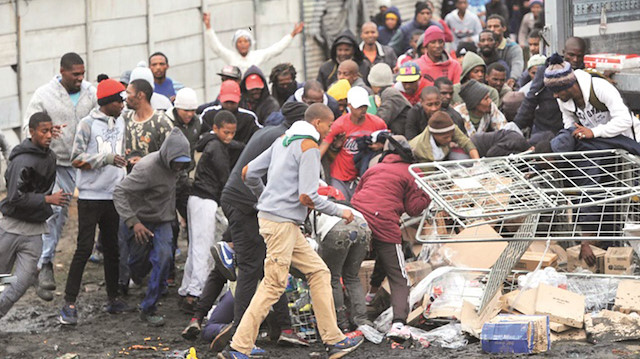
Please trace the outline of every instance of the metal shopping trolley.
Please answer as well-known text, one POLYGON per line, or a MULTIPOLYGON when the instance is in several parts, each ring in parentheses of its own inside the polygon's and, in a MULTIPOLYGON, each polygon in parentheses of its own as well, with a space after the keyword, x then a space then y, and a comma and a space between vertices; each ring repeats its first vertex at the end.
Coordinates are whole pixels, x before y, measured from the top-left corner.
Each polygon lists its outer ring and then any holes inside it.
MULTIPOLYGON (((603 150, 549 154, 525 154, 483 159, 413 164, 409 169, 419 187, 431 197, 432 204, 422 217, 416 236, 417 240, 426 243, 507 241, 508 245, 492 267, 480 306, 480 311, 488 304, 529 246, 531 241, 542 240, 619 240, 630 226, 640 226, 640 159, 622 150, 603 150), (456 238, 462 230, 466 231, 465 239, 456 238), (489 225, 494 231, 479 230, 489 225)), ((639 236, 624 239, 640 239, 639 236)))

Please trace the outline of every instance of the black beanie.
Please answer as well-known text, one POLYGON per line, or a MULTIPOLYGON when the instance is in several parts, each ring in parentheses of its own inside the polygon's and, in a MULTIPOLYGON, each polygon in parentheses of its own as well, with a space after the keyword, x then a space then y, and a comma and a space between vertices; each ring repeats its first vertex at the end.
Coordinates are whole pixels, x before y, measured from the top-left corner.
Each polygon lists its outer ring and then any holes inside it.
POLYGON ((415 4, 415 6, 414 19, 422 10, 427 9, 432 10, 428 3, 424 1, 417 1, 415 4))
POLYGON ((289 125, 296 121, 304 119, 304 115, 309 106, 305 102, 289 101, 283 105, 282 109, 282 113, 285 118, 285 122, 289 125))

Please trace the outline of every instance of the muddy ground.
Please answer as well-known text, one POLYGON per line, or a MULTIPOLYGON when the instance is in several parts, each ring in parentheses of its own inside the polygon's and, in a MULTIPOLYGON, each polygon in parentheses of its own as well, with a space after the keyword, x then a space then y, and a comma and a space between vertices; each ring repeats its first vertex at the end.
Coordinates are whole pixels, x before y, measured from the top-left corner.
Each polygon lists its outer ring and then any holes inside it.
MULTIPOLYGON (((79 358, 166 358, 169 353, 178 350, 183 351, 192 346, 196 349, 198 358, 215 358, 214 354, 208 351, 209 344, 200 340, 193 342, 186 341, 179 335, 191 316, 178 310, 177 287, 171 287, 168 295, 161 300, 159 310, 166 318, 166 325, 161 328, 150 328, 140 321, 136 313, 110 315, 101 311, 106 299, 101 265, 88 263, 84 276, 83 289, 77 304, 79 309, 79 324, 74 327, 62 327, 57 321, 58 312, 63 303, 63 293, 67 270, 74 250, 77 231, 77 209, 74 201, 70 209, 70 218, 59 246, 55 260, 57 289, 54 301, 49 303, 41 301, 32 289, 17 303, 7 316, 0 321, 0 358, 56 358, 68 353, 77 353, 79 358), (156 350, 144 350, 128 349, 134 345, 154 346, 156 350)), ((489 357, 481 351, 479 342, 475 342, 458 351, 435 347, 423 348, 392 349, 389 343, 377 345, 366 343, 349 358, 417 358, 424 357, 447 358, 466 358, 489 357)), ((527 357, 564 358, 593 358, 640 357, 640 342, 626 342, 620 343, 593 345, 582 343, 554 343, 551 352, 527 357)), ((309 348, 282 348, 264 340, 257 343, 267 351, 270 358, 325 358, 322 346, 317 343, 309 348)), ((132 304, 138 304, 144 294, 143 289, 132 289, 127 300, 132 304)), ((184 263, 186 242, 181 242, 182 254, 178 259, 179 270, 184 263)))

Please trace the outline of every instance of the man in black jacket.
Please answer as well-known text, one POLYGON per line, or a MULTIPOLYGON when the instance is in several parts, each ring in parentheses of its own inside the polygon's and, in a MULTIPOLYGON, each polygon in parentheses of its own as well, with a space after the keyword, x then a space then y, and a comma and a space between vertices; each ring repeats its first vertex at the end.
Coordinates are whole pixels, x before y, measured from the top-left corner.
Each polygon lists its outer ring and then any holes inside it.
POLYGON ((223 110, 215 115, 213 127, 213 133, 204 134, 197 144, 196 149, 203 154, 196 168, 192 193, 188 198, 187 213, 188 227, 190 232, 188 254, 184 269, 182 284, 178 291, 188 305, 193 306, 195 299, 199 298, 210 270, 213 265, 213 259, 210 249, 215 243, 216 223, 215 216, 220 200, 222 189, 228 178, 231 169, 244 147, 242 143, 233 140, 236 130, 237 120, 231 112, 223 110))
MULTIPOLYGON (((67 206, 71 195, 60 190, 52 195, 52 191, 56 176, 56 157, 50 149, 51 140, 60 133, 60 126, 52 126, 52 120, 46 113, 38 112, 30 116, 29 125, 30 137, 14 148, 9 158, 10 162, 5 175, 7 186, 7 197, 0 202, 0 211, 4 215, 0 220, 0 273, 10 273, 14 269, 15 282, 10 284, 0 295, 0 319, 4 316, 34 282, 38 273, 37 263, 42 251, 42 234, 48 232, 46 221, 53 213, 50 205, 67 206)), ((45 300, 53 300, 53 293, 38 287, 38 295, 45 300)))
POLYGON ((338 80, 338 67, 344 60, 353 60, 359 65, 359 72, 362 78, 367 78, 368 74, 368 65, 363 61, 364 56, 359 47, 354 34, 349 30, 344 30, 334 41, 331 48, 330 58, 322 64, 317 75, 317 79, 322 85, 325 91, 335 82, 338 80))
MULTIPOLYGON (((225 215, 229 222, 229 228, 236 255, 237 272, 234 313, 234 322, 222 330, 212 343, 212 350, 221 352, 231 339, 255 292, 258 283, 264 276, 263 266, 266 255, 266 246, 262 237, 259 233, 256 205, 257 198, 244 183, 242 179, 242 170, 248 163, 270 147, 277 138, 283 135, 288 128, 296 121, 303 119, 304 113, 308 107, 305 103, 297 102, 286 102, 282 109, 285 120, 280 125, 266 127, 255 134, 245 148, 233 169, 222 191, 221 204, 225 215)), ((277 342, 284 342, 304 344, 290 329, 290 320, 288 312, 286 295, 283 295, 277 303, 273 306, 277 322, 283 330, 277 342)))
POLYGON ((272 96, 270 94, 265 76, 257 66, 251 66, 246 72, 243 79, 240 84, 242 96, 241 95, 240 107, 252 111, 257 115, 259 123, 263 125, 265 121, 270 114, 279 110, 280 106, 277 100, 272 96))

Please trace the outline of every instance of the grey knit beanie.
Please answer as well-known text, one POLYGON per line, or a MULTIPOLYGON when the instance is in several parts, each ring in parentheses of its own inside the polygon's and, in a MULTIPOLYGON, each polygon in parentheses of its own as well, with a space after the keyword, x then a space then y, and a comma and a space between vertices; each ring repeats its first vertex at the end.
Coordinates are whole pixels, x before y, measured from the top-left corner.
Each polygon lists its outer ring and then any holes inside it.
POLYGON ((459 94, 465 103, 468 110, 474 110, 481 101, 489 92, 489 88, 485 85, 475 80, 470 80, 462 86, 459 94))
POLYGON ((393 85, 393 74, 390 66, 385 63, 378 63, 372 67, 370 71, 368 76, 368 80, 371 86, 380 87, 387 87, 393 85))

